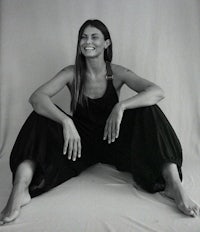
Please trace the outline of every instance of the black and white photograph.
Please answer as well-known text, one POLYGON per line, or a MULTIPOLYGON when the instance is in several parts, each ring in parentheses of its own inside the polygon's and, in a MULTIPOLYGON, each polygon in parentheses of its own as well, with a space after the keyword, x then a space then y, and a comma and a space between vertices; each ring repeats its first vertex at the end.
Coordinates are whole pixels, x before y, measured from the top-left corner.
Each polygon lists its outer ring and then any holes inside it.
POLYGON ((200 232, 200 67, 200 0, 31 0, 0 0, 0 232, 181 232, 200 232))

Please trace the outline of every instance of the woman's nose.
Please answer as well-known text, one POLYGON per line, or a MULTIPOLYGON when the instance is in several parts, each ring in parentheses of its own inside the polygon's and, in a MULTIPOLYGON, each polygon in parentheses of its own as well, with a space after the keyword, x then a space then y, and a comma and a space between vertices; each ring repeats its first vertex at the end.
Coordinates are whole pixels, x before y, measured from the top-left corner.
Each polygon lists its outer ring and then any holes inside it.
POLYGON ((89 37, 88 36, 86 43, 89 44, 92 42, 92 39, 89 37))

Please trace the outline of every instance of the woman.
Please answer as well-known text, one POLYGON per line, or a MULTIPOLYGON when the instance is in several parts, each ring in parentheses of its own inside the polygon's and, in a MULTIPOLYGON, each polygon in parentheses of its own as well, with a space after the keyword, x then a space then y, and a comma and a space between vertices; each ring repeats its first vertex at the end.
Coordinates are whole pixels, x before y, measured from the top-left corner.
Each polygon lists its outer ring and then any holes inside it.
POLYGON ((181 171, 182 159, 182 152, 178 138, 164 115, 156 104, 164 97, 162 89, 153 83, 141 78, 131 71, 119 65, 111 64, 112 58, 112 42, 106 26, 100 20, 87 20, 79 30, 76 60, 75 65, 67 66, 57 74, 54 78, 37 89, 29 98, 34 110, 25 123, 20 132, 13 148, 10 158, 10 165, 13 176, 13 187, 7 204, 1 214, 1 223, 7 223, 16 219, 20 212, 21 207, 29 203, 31 198, 39 195, 77 175, 90 166, 98 162, 115 165, 118 170, 131 172, 136 183, 141 187, 149 192, 165 191, 166 196, 174 199, 179 210, 189 216, 199 216, 199 206, 194 203, 185 192, 181 183, 182 175, 181 171), (52 103, 51 98, 62 89, 66 84, 71 92, 71 108, 73 116, 68 115, 52 103), (138 93, 134 96, 122 101, 118 101, 120 89, 125 84, 138 93))

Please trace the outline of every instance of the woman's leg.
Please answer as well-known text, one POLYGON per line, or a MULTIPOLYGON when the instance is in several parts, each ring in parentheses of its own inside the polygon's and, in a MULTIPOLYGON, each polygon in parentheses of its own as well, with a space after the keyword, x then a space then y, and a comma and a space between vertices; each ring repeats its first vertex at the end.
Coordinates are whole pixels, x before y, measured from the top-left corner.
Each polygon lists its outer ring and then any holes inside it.
POLYGON ((143 189, 151 193, 160 192, 165 190, 167 196, 174 199, 179 210, 187 215, 194 216, 199 215, 199 206, 192 201, 188 196, 181 183, 182 175, 181 167, 182 165, 182 150, 181 145, 171 125, 157 105, 149 107, 145 107, 132 110, 127 110, 124 115, 120 128, 120 135, 116 142, 116 150, 113 152, 118 159, 116 165, 119 170, 126 170, 131 172, 136 183, 143 189))
POLYGON ((174 199, 175 202, 179 210, 183 212, 185 214, 189 216, 193 216, 194 217, 199 215, 200 213, 200 207, 194 202, 190 199, 188 195, 184 189, 179 176, 176 164, 170 163, 169 163, 165 165, 163 169, 163 176, 165 180, 166 184, 165 191, 165 195, 169 197, 170 198, 174 199))
POLYGON ((0 223, 2 224, 10 222, 14 220, 19 216, 21 207, 29 203, 31 199, 28 188, 31 182, 34 172, 35 168, 35 164, 33 161, 29 160, 25 160, 18 166, 15 177, 12 189, 7 203, 0 215, 0 223))

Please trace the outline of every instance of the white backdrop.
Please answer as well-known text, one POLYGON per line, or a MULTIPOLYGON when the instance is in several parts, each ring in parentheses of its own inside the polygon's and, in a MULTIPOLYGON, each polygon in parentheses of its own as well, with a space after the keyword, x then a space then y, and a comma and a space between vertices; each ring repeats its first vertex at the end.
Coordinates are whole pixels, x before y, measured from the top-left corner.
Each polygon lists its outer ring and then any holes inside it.
MULTIPOLYGON (((114 54, 113 62, 129 68, 141 76, 155 82, 165 90, 166 97, 159 105, 167 116, 180 138, 184 151, 184 157, 186 161, 190 159, 200 159, 200 145, 199 141, 200 133, 200 93, 199 89, 200 57, 200 1, 196 0, 103 0, 33 0, 1 0, 1 37, 0 58, 1 66, 0 73, 1 77, 0 88, 0 144, 1 156, 5 155, 9 157, 10 152, 19 130, 32 109, 28 102, 29 95, 40 85, 54 76, 64 66, 74 63, 78 29, 83 22, 90 18, 97 18, 101 20, 108 26, 113 40, 114 54)), ((68 90, 64 89, 54 100, 65 110, 69 110, 69 99, 68 90)), ((121 97, 127 97, 132 93, 125 87, 121 97)))

